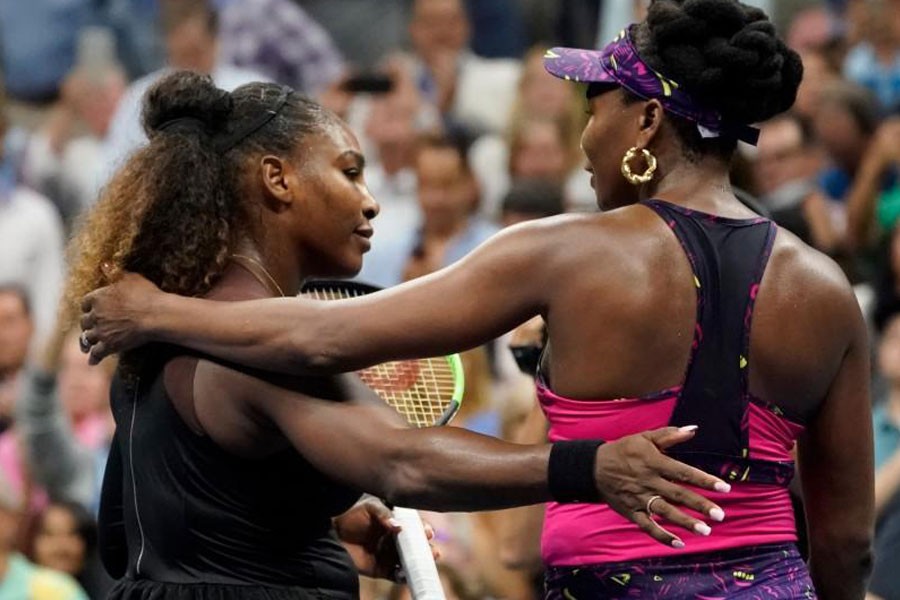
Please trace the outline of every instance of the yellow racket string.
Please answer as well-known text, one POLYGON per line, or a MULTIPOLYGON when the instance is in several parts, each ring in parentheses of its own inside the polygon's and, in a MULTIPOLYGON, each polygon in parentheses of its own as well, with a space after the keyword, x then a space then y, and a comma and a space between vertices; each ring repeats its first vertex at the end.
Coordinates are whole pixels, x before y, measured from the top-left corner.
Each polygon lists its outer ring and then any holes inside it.
MULTIPOLYGON (((455 389, 455 376, 450 361, 445 357, 430 358, 382 363, 357 372, 363 382, 403 416, 410 425, 419 428, 442 424, 455 389)), ((304 292, 304 296, 322 300, 343 299, 360 296, 365 294, 351 289, 317 287, 304 292)))

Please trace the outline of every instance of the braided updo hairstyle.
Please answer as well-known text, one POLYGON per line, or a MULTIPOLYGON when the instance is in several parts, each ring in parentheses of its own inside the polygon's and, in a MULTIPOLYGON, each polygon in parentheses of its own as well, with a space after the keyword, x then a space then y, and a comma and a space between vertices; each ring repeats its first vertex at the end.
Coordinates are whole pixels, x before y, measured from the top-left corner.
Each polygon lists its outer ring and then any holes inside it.
MULTIPOLYGON (((675 81, 702 103, 721 112, 724 118, 737 123, 748 124, 763 121, 789 108, 794 102, 803 72, 802 62, 798 54, 787 47, 777 34, 774 26, 763 11, 734 0, 654 0, 650 6, 646 20, 639 25, 635 34, 635 43, 642 59, 651 67, 675 81)), ((689 158, 694 160, 709 152, 725 157, 730 156, 736 146, 736 139, 732 137, 702 139, 695 124, 671 115, 689 158)))
POLYGON ((191 296, 208 292, 223 271, 239 235, 249 233, 248 205, 241 198, 242 177, 257 155, 270 154, 288 157, 304 137, 319 132, 338 119, 315 102, 291 93, 277 115, 261 127, 245 136, 240 133, 267 111, 273 110, 286 91, 278 84, 250 83, 230 93, 216 87, 208 76, 182 70, 166 76, 150 88, 143 99, 142 123, 150 142, 132 154, 103 191, 97 204, 86 216, 70 246, 71 271, 65 295, 69 320, 77 316, 81 297, 108 282, 99 266, 106 262, 112 267, 106 273, 114 280, 124 270, 140 273, 165 291, 191 296), (238 141, 225 150, 219 142, 230 137, 238 141))

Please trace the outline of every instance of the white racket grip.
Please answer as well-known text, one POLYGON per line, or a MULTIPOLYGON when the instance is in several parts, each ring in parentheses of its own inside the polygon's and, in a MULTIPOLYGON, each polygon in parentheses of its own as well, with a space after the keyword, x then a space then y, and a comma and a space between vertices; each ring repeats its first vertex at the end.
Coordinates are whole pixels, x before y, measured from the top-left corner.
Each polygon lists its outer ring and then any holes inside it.
POLYGON ((445 600, 445 597, 430 545, 427 539, 423 523, 417 511, 407 508, 395 507, 392 514, 402 528, 397 537, 398 548, 401 562, 413 600, 445 600))

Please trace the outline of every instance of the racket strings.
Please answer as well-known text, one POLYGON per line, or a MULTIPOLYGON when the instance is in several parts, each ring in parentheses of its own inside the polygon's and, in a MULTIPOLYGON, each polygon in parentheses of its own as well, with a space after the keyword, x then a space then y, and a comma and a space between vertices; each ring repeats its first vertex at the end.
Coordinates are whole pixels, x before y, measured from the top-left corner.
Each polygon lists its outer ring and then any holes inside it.
MULTIPOLYGON (((381 364, 361 370, 358 374, 363 382, 403 416, 410 425, 419 428, 443 424, 447 419, 448 399, 453 397, 456 386, 456 379, 449 360, 445 357, 430 358, 404 361, 395 361, 381 364)), ((320 300, 335 300, 364 296, 364 292, 339 287, 317 286, 304 291, 304 296, 320 300)))

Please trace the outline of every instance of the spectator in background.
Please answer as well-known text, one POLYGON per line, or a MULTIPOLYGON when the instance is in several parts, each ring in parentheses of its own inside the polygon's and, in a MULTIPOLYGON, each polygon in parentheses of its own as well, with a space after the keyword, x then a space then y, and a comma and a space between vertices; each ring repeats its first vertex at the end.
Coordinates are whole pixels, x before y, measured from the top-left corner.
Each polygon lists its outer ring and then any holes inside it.
POLYGON ((74 66, 78 31, 95 17, 95 2, 91 0, 0 1, 0 67, 9 96, 22 101, 40 103, 55 100, 64 77, 74 66))
POLYGON ((420 90, 426 98, 437 106, 443 116, 449 130, 474 135, 486 132, 499 132, 505 129, 520 72, 519 61, 504 59, 487 59, 476 56, 469 48, 470 25, 462 0, 414 0, 409 30, 413 48, 416 56, 415 77, 420 90))
POLYGON ((500 223, 504 228, 525 221, 557 215, 565 212, 565 200, 562 188, 557 184, 542 180, 522 179, 513 183, 513 184, 501 203, 500 223))
POLYGON ((818 176, 818 183, 826 198, 841 203, 845 202, 866 151, 879 124, 878 108, 875 99, 865 88, 841 81, 833 83, 823 90, 820 105, 813 122, 815 133, 825 151, 828 163, 818 176))
POLYGON ((900 105, 900 0, 878 0, 866 2, 860 9, 864 11, 863 32, 864 39, 848 52, 843 69, 846 78, 871 90, 875 95, 883 112, 900 105))
POLYGON ((101 28, 86 28, 81 32, 80 57, 75 69, 67 76, 63 85, 60 99, 39 129, 30 139, 23 166, 24 179, 28 184, 51 199, 58 209, 67 229, 81 212, 93 204, 98 193, 103 171, 103 142, 117 106, 126 86, 125 75, 115 59, 114 43, 111 31, 101 28))
POLYGON ((865 152, 848 198, 848 237, 853 248, 861 249, 871 246, 884 238, 885 233, 892 230, 900 217, 900 181, 897 176, 900 172, 900 117, 895 117, 882 123, 865 152))
POLYGON ((342 0, 338 3, 334 0, 295 0, 312 18, 326 28, 348 62, 354 70, 366 71, 376 68, 381 62, 400 48, 408 45, 406 40, 411 0, 342 0))
POLYGON ((364 105, 359 110, 361 122, 360 130, 364 132, 363 142, 367 159, 365 179, 370 192, 381 207, 375 226, 375 234, 372 240, 372 252, 377 253, 397 237, 403 237, 418 226, 421 216, 417 196, 417 184, 415 166, 418 140, 422 135, 440 129, 440 120, 433 106, 423 100, 412 79, 405 56, 395 55, 387 61, 384 71, 391 78, 392 88, 385 93, 371 94, 359 103, 364 105))
POLYGON ((892 600, 900 597, 900 572, 897 568, 897 559, 900 555, 900 314, 894 314, 885 326, 878 353, 878 364, 880 373, 888 383, 886 395, 876 406, 873 413, 875 454, 875 503, 876 517, 875 560, 873 573, 870 583, 870 598, 874 600, 892 600))
POLYGON ((49 333, 55 320, 63 273, 63 228, 58 212, 48 199, 21 184, 18 177, 16 159, 10 147, 3 100, 0 96, 0 283, 17 285, 23 289, 30 302, 37 339, 43 339, 49 333))
POLYGON ((263 74, 230 65, 219 60, 218 16, 209 0, 161 0, 161 23, 166 47, 167 67, 149 74, 131 84, 125 92, 116 110, 104 144, 104 165, 106 170, 102 178, 104 183, 134 149, 145 143, 147 139, 140 125, 140 102, 144 94, 151 85, 165 74, 174 70, 189 70, 211 75, 217 86, 229 91, 245 83, 266 80, 263 74))
POLYGON ((224 62, 261 73, 270 79, 313 97, 317 96, 341 76, 344 70, 343 58, 328 32, 293 0, 223 0, 220 16, 220 57, 224 62))
POLYGON ((113 429, 112 417, 108 403, 109 386, 115 365, 91 367, 78 346, 77 335, 57 330, 27 372, 20 399, 16 406, 16 424, 23 453, 34 479, 54 501, 73 502, 93 511, 97 511, 100 492, 100 484, 113 429))
MULTIPOLYGON (((543 67, 543 58, 546 48, 538 45, 526 54, 516 96, 510 112, 509 126, 503 135, 485 135, 473 143, 470 152, 470 160, 483 192, 480 213, 492 219, 497 217, 502 199, 509 189, 514 177, 541 177, 543 172, 554 171, 553 179, 565 180, 570 208, 588 206, 595 210, 594 192, 589 185, 589 179, 580 168, 580 135, 586 121, 584 99, 577 87, 549 75, 543 67), (558 148, 552 154, 557 160, 530 153, 536 160, 525 160, 531 164, 517 174, 511 174, 511 160, 512 148, 521 149, 524 130, 534 121, 550 123, 552 144, 558 148), (565 167, 566 173, 555 173, 565 167), (551 166, 551 162, 561 163, 556 167, 551 166)), ((546 133, 549 127, 538 125, 546 133)))
MULTIPOLYGON (((417 198, 421 212, 421 220, 416 227, 395 238, 378 252, 370 252, 359 275, 360 280, 386 287, 435 271, 460 259, 497 231, 496 227, 478 215, 479 193, 478 186, 468 162, 465 149, 462 144, 448 137, 428 136, 420 141, 416 157, 417 198)), ((376 219, 374 226, 377 232, 378 224, 376 219)))
POLYGON ((19 497, 6 480, 4 473, 0 472, 0 600, 89 600, 85 593, 72 577, 64 573, 37 566, 15 551, 15 540, 19 529, 22 503, 19 497))
POLYGON ((793 107, 792 111, 804 119, 814 121, 821 103, 823 91, 841 78, 839 70, 832 62, 828 55, 821 51, 808 49, 799 52, 804 66, 804 76, 797 94, 797 99, 793 107))
POLYGON ((815 186, 815 176, 821 165, 822 156, 815 144, 811 129, 803 119, 792 113, 784 113, 762 124, 755 163, 756 188, 759 193, 759 199, 776 222, 798 236, 806 243, 828 254, 832 254, 837 250, 840 240, 834 225, 828 203, 815 186))
POLYGON ((20 287, 0 284, 0 434, 12 424, 14 406, 21 386, 19 375, 25 363, 34 327, 27 293, 20 287))
POLYGON ((92 599, 105 598, 112 586, 113 581, 105 572, 99 560, 97 549, 97 524, 94 516, 80 504, 65 502, 52 502, 39 517, 36 531, 32 545, 32 555, 36 564, 69 575, 75 579, 92 599))

